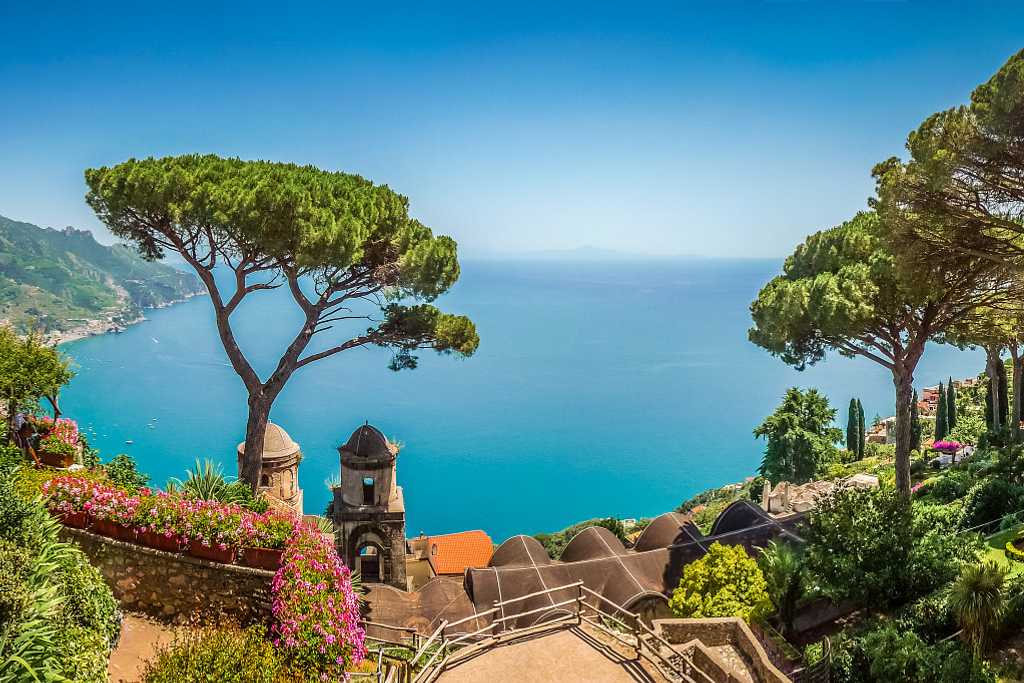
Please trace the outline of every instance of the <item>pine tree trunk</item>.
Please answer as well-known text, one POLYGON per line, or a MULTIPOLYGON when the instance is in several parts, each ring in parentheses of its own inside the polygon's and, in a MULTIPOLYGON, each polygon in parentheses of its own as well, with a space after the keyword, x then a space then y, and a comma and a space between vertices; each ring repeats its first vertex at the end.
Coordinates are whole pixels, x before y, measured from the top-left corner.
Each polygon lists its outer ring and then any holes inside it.
POLYGON ((912 419, 911 412, 913 401, 913 365, 897 364, 893 371, 893 376, 896 393, 896 454, 895 458, 896 488, 900 495, 909 498, 910 494, 910 457, 912 437, 912 419))
POLYGON ((1002 408, 1000 399, 1002 391, 1001 388, 1001 374, 999 370, 1000 359, 998 349, 989 346, 986 350, 987 357, 986 370, 989 381, 992 409, 992 432, 998 432, 1001 428, 1001 422, 1002 408))
POLYGON ((1020 429, 1022 402, 1021 397, 1022 385, 1024 385, 1024 357, 1021 356, 1020 350, 1015 343, 1010 346, 1010 352, 1012 360, 1013 374, 1012 379, 1013 385, 1012 408, 1010 420, 1011 422, 1011 430, 1014 443, 1020 443, 1020 429))
POLYGON ((238 478, 248 484, 257 493, 262 472, 262 455, 269 414, 273 400, 262 394, 256 397, 251 396, 248 403, 249 409, 241 469, 238 478))

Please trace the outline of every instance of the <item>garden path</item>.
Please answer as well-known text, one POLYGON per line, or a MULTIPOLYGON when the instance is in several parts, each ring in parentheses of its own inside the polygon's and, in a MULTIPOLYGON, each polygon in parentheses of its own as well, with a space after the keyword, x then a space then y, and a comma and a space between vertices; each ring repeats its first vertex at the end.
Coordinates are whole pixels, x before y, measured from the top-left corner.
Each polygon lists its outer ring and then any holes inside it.
POLYGON ((140 681, 145 661, 150 658, 157 646, 169 644, 173 640, 174 632, 171 627, 136 615, 126 614, 123 620, 120 639, 109 660, 108 675, 110 683, 133 683, 140 681))

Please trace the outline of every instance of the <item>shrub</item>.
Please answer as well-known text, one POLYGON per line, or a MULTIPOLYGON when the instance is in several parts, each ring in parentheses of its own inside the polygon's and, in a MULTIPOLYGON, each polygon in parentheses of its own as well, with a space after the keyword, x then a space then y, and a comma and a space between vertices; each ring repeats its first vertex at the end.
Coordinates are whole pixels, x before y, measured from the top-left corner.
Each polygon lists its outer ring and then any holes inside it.
POLYGON ((947 531, 934 518, 941 513, 917 511, 893 491, 884 489, 866 491, 844 488, 821 500, 806 518, 803 536, 807 542, 807 566, 822 582, 826 592, 836 599, 851 599, 863 605, 882 607, 900 604, 935 589, 953 578, 964 562, 972 560, 978 545, 977 536, 958 536, 947 531))
POLYGON ((272 602, 274 642, 288 662, 298 669, 317 671, 340 678, 348 666, 366 657, 365 634, 361 626, 357 595, 352 586, 349 569, 337 555, 333 542, 312 524, 299 524, 288 542, 282 557, 282 565, 272 581, 272 602))
POLYGON ((1006 571, 1003 567, 991 561, 965 566, 950 590, 950 603, 961 627, 964 640, 969 644, 976 656, 980 656, 999 630, 1005 605, 1004 594, 1006 571))
POLYGON ((940 502, 947 503, 965 496, 969 488, 971 479, 968 473, 961 471, 949 471, 945 475, 938 477, 929 485, 928 492, 931 496, 940 502))
POLYGON ((1016 512, 1024 508, 1024 487, 1011 483, 1000 478, 991 478, 979 482, 972 486, 965 497, 963 514, 961 522, 962 528, 980 527, 984 529, 997 527, 1002 517, 1010 513, 1016 512))
POLYGON ((185 630, 171 645, 157 648, 154 656, 147 662, 142 678, 145 683, 206 683, 214 680, 220 683, 272 683, 283 680, 282 663, 275 649, 266 639, 264 631, 257 626, 242 630, 229 628, 192 630, 185 630))
POLYGON ((710 546, 706 555, 685 567, 679 584, 668 603, 675 615, 682 617, 713 617, 736 616, 748 621, 759 619, 770 611, 771 605, 765 578, 756 561, 748 555, 742 546, 730 546, 715 542, 710 546))
POLYGON ((136 463, 132 457, 126 454, 118 454, 103 466, 109 480, 114 484, 125 489, 130 492, 134 492, 143 487, 148 486, 149 476, 138 472, 136 463))

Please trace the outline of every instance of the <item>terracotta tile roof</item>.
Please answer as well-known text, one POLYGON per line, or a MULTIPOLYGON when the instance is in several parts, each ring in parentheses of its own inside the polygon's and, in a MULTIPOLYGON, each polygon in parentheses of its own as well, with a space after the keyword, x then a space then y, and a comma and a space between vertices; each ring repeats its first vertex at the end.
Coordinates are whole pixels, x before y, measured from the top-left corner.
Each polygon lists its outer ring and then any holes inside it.
POLYGON ((486 567, 493 553, 493 542, 487 534, 480 530, 475 530, 428 537, 428 557, 436 574, 441 575, 461 574, 468 568, 486 567))

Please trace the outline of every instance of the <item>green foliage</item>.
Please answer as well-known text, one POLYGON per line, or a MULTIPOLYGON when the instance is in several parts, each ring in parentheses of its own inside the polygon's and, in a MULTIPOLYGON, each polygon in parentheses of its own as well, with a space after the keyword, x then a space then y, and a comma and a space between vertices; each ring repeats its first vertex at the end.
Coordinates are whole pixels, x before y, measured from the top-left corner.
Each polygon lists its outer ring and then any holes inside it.
POLYGON ((795 387, 788 389, 779 407, 754 430, 755 437, 768 439, 759 474, 774 482, 787 481, 795 483, 804 483, 817 477, 827 464, 838 460, 838 452, 834 444, 841 439, 841 431, 831 426, 837 412, 829 406, 827 398, 813 389, 804 392, 795 387))
POLYGON ((956 427, 958 418, 956 392, 956 388, 950 376, 947 386, 946 405, 946 413, 948 429, 947 435, 956 427))
POLYGON ((31 334, 23 338, 16 335, 12 329, 0 324, 0 400, 10 416, 18 412, 37 413, 41 399, 48 398, 54 403, 60 390, 73 376, 70 367, 70 361, 54 348, 43 344, 38 336, 31 334))
POLYGON ((779 544, 773 540, 763 552, 759 564, 766 580, 766 589, 783 628, 783 636, 792 632, 797 604, 804 597, 809 581, 802 550, 787 544, 779 544))
POLYGON ((772 608, 765 578, 756 561, 748 555, 742 546, 730 546, 715 542, 710 546, 707 555, 685 566, 678 588, 673 593, 669 605, 675 615, 682 617, 712 617, 735 616, 749 621, 761 618, 772 608))
POLYGON ((803 532, 807 545, 807 566, 821 581, 826 592, 836 600, 851 599, 860 604, 881 607, 901 604, 926 593, 950 581, 964 562, 973 560, 979 546, 976 538, 955 535, 934 525, 934 519, 915 513, 907 501, 890 490, 881 489, 866 491, 844 488, 818 502, 817 507, 808 514, 803 532))
POLYGON ((49 514, 38 499, 28 499, 16 493, 13 476, 1 476, 0 481, 0 568, 4 575, 0 608, 9 615, 0 624, 0 681, 43 680, 60 680, 64 678, 85 683, 98 683, 107 681, 106 663, 110 647, 119 627, 117 607, 110 590, 77 547, 61 542, 58 537, 59 525, 49 514))
POLYGON ((929 485, 928 492, 936 501, 943 503, 949 503, 966 495, 971 485, 971 477, 967 472, 959 470, 951 470, 937 478, 929 485))
POLYGON ((958 414, 956 426, 947 435, 949 439, 965 444, 979 444, 982 434, 984 434, 987 428, 983 415, 975 412, 967 412, 958 414))
POLYGON ((103 467, 109 480, 115 485, 134 493, 140 488, 147 486, 149 481, 149 475, 138 472, 135 460, 127 454, 118 454, 107 463, 103 467))
POLYGON ((867 430, 864 425, 864 406, 858 397, 857 402, 857 426, 859 430, 857 445, 857 455, 858 459, 863 460, 867 441, 867 430))
POLYGON ((980 656, 992 641, 1000 628, 1005 605, 1005 589, 1006 569, 992 561, 965 566, 950 590, 950 603, 955 613, 965 641, 969 644, 976 656, 980 656))
POLYGON ((251 488, 242 482, 225 477, 222 465, 208 459, 201 462, 197 459, 192 469, 186 471, 186 480, 171 479, 166 488, 168 492, 180 492, 187 497, 199 500, 213 500, 225 503, 236 503, 257 512, 264 512, 267 508, 267 502, 263 496, 254 494, 251 488))
POLYGON ((18 332, 62 330, 70 327, 72 319, 93 318, 102 313, 113 313, 124 320, 136 317, 140 308, 161 305, 200 291, 201 285, 195 277, 167 265, 148 262, 123 245, 105 246, 96 242, 91 231, 68 229, 57 231, 0 217, 0 318, 9 319, 18 332))
POLYGON ((949 427, 947 415, 948 404, 944 386, 940 381, 938 392, 938 399, 936 412, 935 431, 935 440, 944 440, 949 431, 949 427))
POLYGON ((625 543, 626 539, 624 526, 621 521, 615 518, 598 518, 580 522, 555 533, 541 533, 534 536, 545 548, 552 559, 559 559, 565 547, 578 533, 591 526, 599 526, 609 529, 618 538, 625 543))
POLYGON ((967 528, 995 529, 1004 515, 1024 509, 1024 487, 999 478, 989 478, 976 483, 970 488, 965 497, 961 526, 967 528))
POLYGON ((857 460, 860 452, 860 429, 859 425, 860 419, 860 414, 858 408, 857 399, 851 398, 850 404, 848 410, 846 434, 846 449, 853 456, 849 459, 857 460))
POLYGON ((918 406, 919 398, 916 389, 913 394, 913 401, 911 407, 911 450, 921 452, 922 433, 923 431, 918 406))
MULTIPOLYGON (((307 679, 299 672, 288 672, 262 629, 257 626, 242 630, 230 628, 212 629, 189 629, 182 632, 174 643, 165 647, 158 647, 153 658, 147 662, 142 678, 145 683, 206 683, 214 681, 218 683, 280 683, 284 681, 301 681, 307 679)), ((313 680, 315 673, 309 672, 308 679, 313 680)))

